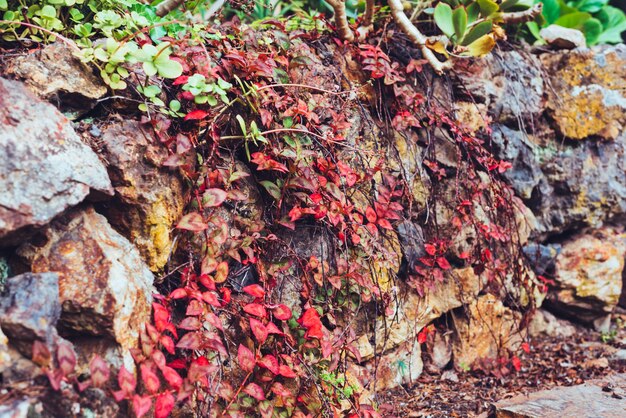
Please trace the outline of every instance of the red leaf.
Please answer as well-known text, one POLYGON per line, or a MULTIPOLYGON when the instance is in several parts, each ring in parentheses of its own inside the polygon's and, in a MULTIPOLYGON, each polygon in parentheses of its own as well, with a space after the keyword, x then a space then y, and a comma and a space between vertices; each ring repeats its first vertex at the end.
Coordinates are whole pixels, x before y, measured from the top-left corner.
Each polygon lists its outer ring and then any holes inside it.
POLYGON ((201 328, 202 326, 202 322, 196 317, 191 316, 184 318, 178 326, 179 329, 190 330, 197 330, 201 328))
POLYGON ((171 393, 167 392, 161 394, 156 398, 155 407, 155 418, 167 418, 173 409, 175 402, 175 398, 171 393))
POLYGON ((217 265, 216 270, 214 281, 219 284, 219 283, 223 283, 227 279, 229 270, 228 264, 226 261, 222 261, 217 265))
POLYGON ((210 312, 205 315, 205 319, 212 325, 216 328, 222 331, 223 331, 223 327, 221 319, 215 314, 212 312, 210 312))
POLYGON ((250 318, 250 323, 251 329, 256 338, 260 345, 264 343, 267 338, 268 334, 268 330, 263 324, 263 323, 258 320, 254 318, 250 318))
POLYGON ((208 228, 208 226, 203 220, 202 216, 197 212, 193 212, 183 216, 177 225, 176 228, 195 232, 199 232, 204 230, 208 228))
POLYGON ((321 340, 323 336, 322 329, 322 324, 318 312, 313 308, 309 308, 303 313, 301 317, 298 321, 298 323, 307 329, 305 334, 305 338, 316 338, 321 340))
POLYGON ((176 390, 180 389, 183 383, 183 379, 181 377, 172 367, 165 366, 160 369, 163 375, 169 386, 176 390))
POLYGON ((57 355, 57 359, 59 366, 59 368, 62 372, 64 376, 68 376, 70 374, 74 372, 76 365, 76 355, 72 346, 68 343, 62 342, 58 344, 57 355))
POLYGON ((268 331, 268 334, 272 334, 283 335, 283 332, 280 331, 273 322, 269 322, 266 327, 268 331))
POLYGON ((243 288, 243 291, 252 296, 256 298, 263 298, 265 294, 264 290, 260 285, 256 284, 252 284, 243 288))
POLYGON ((267 314, 266 310, 263 305, 253 303, 244 306, 243 309, 246 313, 262 318, 266 318, 267 314))
POLYGON ((265 400, 265 395, 263 390, 258 384, 254 383, 250 383, 244 388, 243 392, 247 394, 260 401, 265 400))
POLYGON ((175 86, 177 85, 186 84, 188 80, 189 76, 186 76, 182 75, 178 77, 177 77, 172 84, 175 86))
POLYGON ((428 336, 429 330, 428 328, 423 328, 419 333, 417 338, 418 342, 418 343, 422 344, 426 342, 428 336))
POLYGON ((448 261, 443 257, 438 257, 436 261, 440 268, 444 270, 449 270, 451 267, 448 261))
POLYGON ((175 346, 174 342, 171 337, 167 336, 168 335, 165 335, 161 336, 160 341, 162 345, 168 353, 173 354, 175 353, 175 346))
POLYGON ((293 370, 286 365, 280 365, 279 370, 279 374, 285 377, 290 378, 296 378, 297 376, 293 370))
POLYGON ((526 353, 530 353, 530 347, 528 343, 526 342, 525 342, 521 344, 521 346, 522 350, 526 353))
POLYGON ((110 370, 108 365, 101 357, 96 354, 91 360, 89 365, 91 376, 91 381, 94 387, 99 387, 104 386, 108 381, 110 377, 110 370))
POLYGON ((291 312, 290 308, 283 304, 280 304, 274 308, 273 311, 274 317, 280 320, 289 320, 292 316, 292 312, 291 312))
POLYGON ((171 292, 169 296, 172 299, 179 299, 187 297, 187 292, 186 290, 182 288, 178 288, 171 292))
POLYGON ((267 369, 273 373, 274 375, 278 375, 280 371, 278 360, 272 355, 267 355, 260 359, 257 363, 258 365, 267 369))
POLYGON ((159 389, 161 384, 159 378, 151 367, 145 363, 142 363, 140 366, 142 381, 147 390, 152 394, 156 393, 159 389))
POLYGON ((118 384, 121 390, 126 396, 130 396, 135 390, 136 384, 136 380, 134 376, 129 372, 128 372, 124 366, 122 366, 118 373, 118 384))
POLYGON ((176 346, 178 348, 193 350, 198 350, 201 346, 201 338, 199 333, 195 332, 191 332, 184 335, 178 342, 176 346))
POLYGON ((239 364, 243 370, 247 372, 251 372, 255 367, 255 363, 254 354, 246 347, 240 344, 238 348, 238 360, 239 364))
POLYGON ((149 396, 143 397, 138 395, 134 395, 132 400, 133 410, 137 418, 140 418, 147 413, 148 413, 152 405, 152 400, 149 396))
POLYGON ((203 205, 206 207, 216 207, 221 205, 227 198, 227 194, 224 190, 216 188, 210 188, 205 191, 203 195, 203 205))
POLYGON ((378 219, 377 224, 381 227, 388 230, 393 230, 393 228, 390 222, 386 219, 378 219))
POLYGON ((270 157, 259 152, 251 154, 251 159, 250 161, 258 165, 257 170, 272 170, 286 173, 289 171, 285 165, 276 161, 270 157))
POLYGON ((514 355, 511 360, 511 362, 516 371, 520 372, 522 364, 520 359, 516 356, 514 355))
POLYGON ((205 111, 200 109, 195 109, 187 114, 184 119, 185 121, 190 120, 200 120, 205 118, 208 114, 209 113, 205 111))
POLYGON ((377 218, 377 216, 373 208, 372 208, 368 206, 366 209, 365 214, 366 217, 369 222, 374 223, 376 222, 377 218))

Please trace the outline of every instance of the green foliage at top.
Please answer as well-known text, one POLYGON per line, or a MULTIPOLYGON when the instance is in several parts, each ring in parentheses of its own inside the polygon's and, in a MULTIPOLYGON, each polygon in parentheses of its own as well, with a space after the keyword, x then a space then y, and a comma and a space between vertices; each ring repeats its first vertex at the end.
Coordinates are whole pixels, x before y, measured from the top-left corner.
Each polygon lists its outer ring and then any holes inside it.
POLYGON ((567 28, 580 30, 585 36, 587 45, 606 44, 613 44, 622 42, 621 33, 626 31, 626 14, 621 10, 608 4, 610 0, 579 0, 566 2, 562 0, 542 0, 543 6, 542 16, 534 22, 526 23, 529 33, 527 38, 532 41, 543 42, 539 33, 540 29, 553 24, 567 28))

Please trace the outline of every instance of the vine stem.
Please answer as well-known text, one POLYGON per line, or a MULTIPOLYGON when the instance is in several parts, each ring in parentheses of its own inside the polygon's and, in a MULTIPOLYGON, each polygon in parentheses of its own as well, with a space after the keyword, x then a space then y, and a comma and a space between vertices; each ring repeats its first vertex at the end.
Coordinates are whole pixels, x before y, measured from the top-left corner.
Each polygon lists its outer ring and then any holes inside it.
POLYGON ((224 410, 226 412, 237 398, 239 394, 243 388, 248 379, 252 374, 254 369, 247 374, 242 383, 239 387, 235 394, 229 403, 224 410))
POLYGON ((9 21, 5 20, 0 20, 0 24, 19 25, 28 27, 36 29, 49 34, 58 38, 68 45, 73 48, 77 51, 80 51, 80 48, 76 44, 76 43, 69 39, 57 33, 44 28, 39 26, 24 22, 9 21))

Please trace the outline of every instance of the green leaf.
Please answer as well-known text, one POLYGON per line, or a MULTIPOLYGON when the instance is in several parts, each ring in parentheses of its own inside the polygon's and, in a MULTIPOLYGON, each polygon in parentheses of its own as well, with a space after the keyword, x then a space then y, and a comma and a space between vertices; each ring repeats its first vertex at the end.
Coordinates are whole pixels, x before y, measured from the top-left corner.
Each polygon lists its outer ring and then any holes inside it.
POLYGON ((601 22, 597 19, 593 17, 584 22, 582 29, 586 39, 587 45, 591 46, 597 44, 599 37, 603 30, 601 22))
POLYGON ((581 0, 572 5, 572 6, 580 11, 584 12, 595 13, 601 10, 604 6, 608 4, 608 0, 581 0))
POLYGON ((260 183, 275 200, 278 201, 281 199, 281 190, 277 185, 272 182, 266 180, 264 181, 260 181, 260 183))
POLYGON ((40 16, 51 19, 56 18, 56 10, 53 6, 47 5, 45 5, 41 10, 39 13, 40 16))
POLYGON ((472 2, 466 9, 468 16, 468 23, 472 23, 477 20, 480 13, 480 8, 478 4, 474 2, 472 2))
POLYGON ((443 3, 439 3, 435 8, 434 15, 434 19, 436 24, 443 33, 450 39, 455 33, 454 29, 454 25, 452 19, 452 10, 449 5, 443 3))
POLYGON ((621 33, 626 31, 626 14, 621 10, 611 6, 605 6, 596 16, 603 26, 603 31, 597 39, 597 43, 611 43, 613 44, 622 42, 621 33))
POLYGON ((582 29, 585 22, 591 18, 591 16, 589 13, 579 12, 575 12, 577 13, 572 13, 564 15, 558 18, 554 23, 555 24, 563 27, 577 29, 582 29))
POLYGON ((7 0, 0 0, 0 10, 6 10, 8 9, 8 5, 7 0))
POLYGON ((181 103, 177 100, 171 100, 169 104, 169 107, 172 111, 177 112, 179 111, 181 107, 181 103))
POLYGON ((163 77, 173 79, 178 77, 182 75, 183 69, 182 65, 177 61, 172 60, 168 58, 163 60, 159 59, 155 60, 154 64, 156 67, 158 74, 163 77))
POLYGON ((455 9, 452 16, 456 38, 457 43, 461 42, 465 34, 467 27, 467 13, 464 7, 460 7, 455 9))
POLYGON ((536 22, 532 21, 526 23, 526 26, 531 34, 533 35, 536 40, 540 41, 543 39, 540 34, 540 28, 539 26, 536 22))
POLYGON ((154 64, 153 62, 147 61, 149 62, 144 62, 142 67, 147 76, 152 76, 156 74, 157 74, 157 68, 154 64))
POLYGON ((561 13, 561 8, 558 0, 542 0, 543 5, 543 9, 542 14, 545 18, 548 24, 553 24, 559 17, 561 13))
POLYGON ((466 55, 476 57, 480 57, 488 53, 492 50, 495 45, 495 41, 490 35, 485 35, 468 45, 467 48, 468 49, 466 55))
POLYGON ((468 34, 464 37, 462 45, 466 46, 470 44, 485 35, 490 34, 492 27, 492 22, 488 21, 483 21, 472 28, 468 34))
POLYGON ((492 15, 494 13, 499 10, 499 6, 498 5, 495 1, 491 0, 476 0, 480 7, 482 17, 488 17, 492 15))
POLYGON ((156 97, 160 92, 161 94, 161 90, 158 86, 154 85, 150 85, 143 88, 143 93, 146 97, 151 98, 156 97))
POLYGON ((500 11, 505 12, 509 11, 511 9, 519 3, 519 0, 504 0, 500 5, 500 11))

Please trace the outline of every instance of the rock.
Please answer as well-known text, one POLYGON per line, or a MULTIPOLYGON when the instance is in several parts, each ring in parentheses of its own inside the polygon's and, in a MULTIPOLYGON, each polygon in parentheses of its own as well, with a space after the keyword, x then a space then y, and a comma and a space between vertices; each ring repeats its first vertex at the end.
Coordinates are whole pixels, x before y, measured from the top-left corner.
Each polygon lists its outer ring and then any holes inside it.
POLYGON ((0 405, 0 417, 5 418, 41 418, 44 416, 43 411, 43 406, 38 400, 30 398, 21 398, 23 399, 14 400, 6 404, 0 405))
POLYGON ((168 156, 168 150, 161 145, 153 133, 134 120, 110 124, 102 129, 102 136, 98 141, 99 151, 107 163, 107 169, 115 190, 115 196, 113 200, 104 204, 103 209, 110 223, 136 246, 152 271, 157 271, 163 268, 167 262, 173 247, 173 227, 182 215, 184 204, 183 182, 177 173, 161 165, 168 156))
POLYGON ((455 338, 453 338, 453 348, 454 364, 457 369, 465 369, 472 366, 477 360, 498 358, 502 354, 502 350, 516 350, 523 340, 523 334, 519 329, 521 314, 511 310, 503 305, 501 301, 491 294, 486 294, 471 301, 467 310, 467 317, 461 313, 453 313, 454 322, 456 330, 455 338))
POLYGON ((61 306, 59 302, 59 274, 50 272, 41 272, 37 274, 27 273, 7 279, 7 295, 0 297, 0 326, 11 342, 21 352, 29 358, 32 353, 32 345, 35 340, 41 341, 51 348, 53 347, 57 337, 56 325, 61 313, 61 306))
POLYGON ((8 339, 0 327, 0 374, 2 374, 5 370, 11 366, 11 357, 9 352, 8 339))
POLYGON ((545 68, 545 74, 549 75, 550 89, 546 89, 548 114, 554 122, 559 132, 566 138, 579 140, 594 136, 606 139, 614 139, 623 132, 626 125, 626 97, 624 92, 626 88, 626 45, 622 45, 594 47, 590 50, 577 50, 568 52, 544 54, 539 56, 545 68))
POLYGON ((456 372, 452 370, 447 370, 442 373, 441 378, 442 380, 446 380, 451 382, 455 382, 455 383, 459 382, 459 378, 456 372))
POLYGON ((427 350, 433 365, 438 369, 444 369, 449 364, 452 357, 452 348, 450 334, 443 334, 436 332, 432 340, 427 340, 427 350))
POLYGON ((537 275, 543 275, 549 272, 553 272, 556 264, 556 258, 561 250, 561 244, 550 244, 548 243, 544 244, 530 243, 523 247, 523 252, 529 263, 537 275))
POLYGON ((364 385, 374 392, 392 389, 404 385, 409 385, 415 382, 422 372, 423 368, 423 363, 421 357, 421 349, 420 344, 416 341, 404 343, 393 350, 383 355, 376 361, 372 361, 367 363, 366 367, 372 380, 364 385))
POLYGON ((622 288, 622 273, 624 269, 624 259, 626 255, 626 235, 613 228, 606 227, 601 229, 580 234, 563 244, 562 252, 557 256, 554 289, 548 296, 549 307, 555 311, 589 324, 607 317, 618 303, 622 288))
POLYGON ((421 227, 417 224, 408 220, 404 220, 397 225, 398 237, 399 238, 404 258, 409 267, 414 267, 421 257, 427 256, 423 245, 425 244, 424 234, 421 227))
POLYGON ((26 228, 43 226, 66 209, 83 201, 92 190, 112 195, 112 188, 104 167, 94 152, 81 142, 68 120, 51 105, 38 99, 19 82, 0 79, 0 160, 4 162, 0 166, 0 203, 0 246, 14 245, 25 239, 26 228))
POLYGON ((32 53, 27 53, 9 59, 5 67, 6 74, 24 81, 27 87, 42 99, 49 101, 56 105, 65 113, 73 113, 76 117, 90 110, 97 104, 97 100, 106 95, 107 89, 101 79, 94 74, 91 68, 74 56, 72 48, 62 42, 58 42, 46 46, 32 53))
POLYGON ((510 123, 517 124, 521 122, 533 120, 543 111, 544 99, 544 81, 540 62, 536 57, 525 51, 508 51, 504 52, 493 52, 481 60, 477 60, 465 69, 458 71, 462 91, 470 92, 475 101, 485 106, 492 121, 498 123, 510 123))
POLYGON ((443 283, 437 283, 433 289, 425 289, 425 296, 420 296, 415 290, 407 289, 397 295, 397 304, 393 308, 393 312, 385 318, 376 321, 376 330, 359 336, 356 344, 363 361, 371 359, 375 354, 379 354, 395 348, 408 341, 414 341, 421 329, 440 316, 475 299, 484 286, 484 282, 482 278, 475 275, 471 267, 453 270, 447 274, 443 283))
POLYGON ((542 309, 538 309, 533 316, 529 324, 528 329, 529 335, 533 337, 541 335, 545 335, 558 338, 569 338, 577 333, 576 327, 570 323, 568 321, 556 318, 554 315, 547 311, 542 309))
POLYGON ((59 296, 62 306, 60 329, 68 334, 75 332, 92 335, 113 337, 122 348, 126 349, 136 346, 141 326, 150 319, 153 275, 141 259, 137 250, 122 236, 113 230, 102 215, 88 208, 77 210, 52 223, 45 232, 47 240, 42 246, 29 245, 20 249, 20 253, 31 258, 33 272, 53 271, 59 274, 59 296))
POLYGON ((518 196, 526 200, 530 199, 534 191, 544 177, 540 167, 539 155, 540 150, 537 144, 524 132, 514 130, 504 125, 494 125, 492 128, 492 134, 491 139, 495 154, 497 158, 510 162, 513 166, 503 174, 515 191, 518 196))
POLYGON ((626 414, 626 407, 623 399, 626 394, 626 374, 618 374, 599 380, 592 380, 582 385, 566 387, 558 387, 533 393, 521 395, 494 404, 496 418, 535 418, 588 417, 621 418, 626 414))
POLYGON ((557 49, 567 49, 582 48, 586 47, 586 40, 584 34, 579 30, 567 28, 554 24, 540 30, 540 36, 551 46, 557 49))

